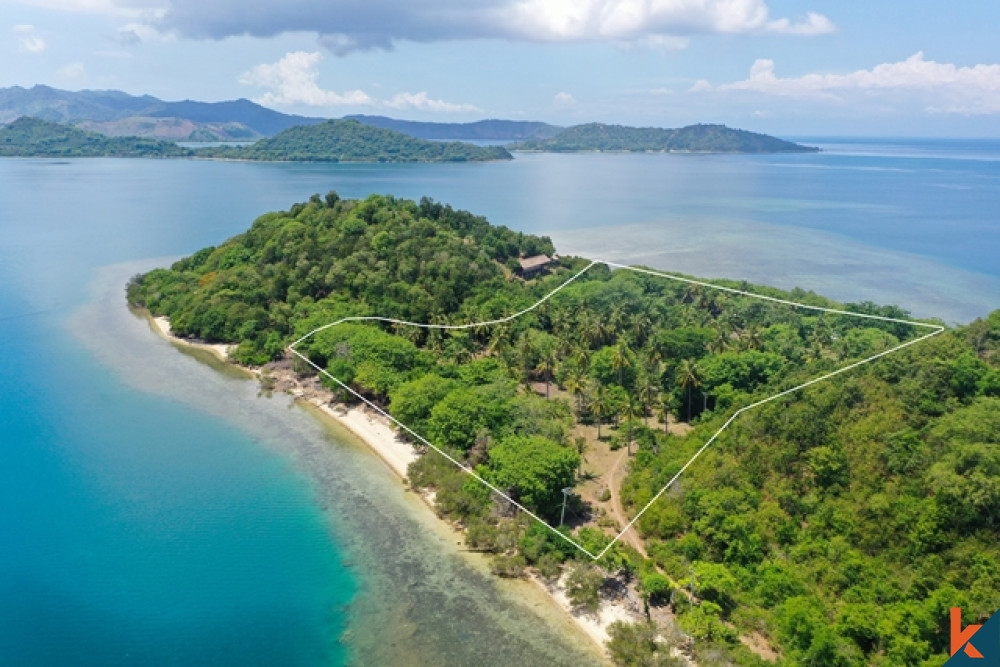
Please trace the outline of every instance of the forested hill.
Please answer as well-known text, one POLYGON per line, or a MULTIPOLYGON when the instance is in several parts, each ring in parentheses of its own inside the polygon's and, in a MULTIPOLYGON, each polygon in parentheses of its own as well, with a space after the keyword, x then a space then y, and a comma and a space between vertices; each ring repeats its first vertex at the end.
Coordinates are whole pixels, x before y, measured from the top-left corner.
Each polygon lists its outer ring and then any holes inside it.
MULTIPOLYGON (((593 609, 606 578, 634 588, 660 618, 669 605, 699 664, 765 665, 770 654, 782 665, 943 665, 949 654, 949 608, 962 607, 963 625, 982 622, 1000 608, 1000 309, 988 317, 938 335, 742 414, 637 522, 638 534, 611 547, 598 565, 526 515, 512 512, 440 455, 422 456, 408 470, 414 488, 435 490, 437 511, 464 527, 469 547, 489 554, 496 573, 518 577, 528 568, 550 579, 567 570, 568 596, 580 609, 593 609)), ((835 303, 811 293, 723 282, 744 291, 897 320, 883 321, 803 309, 597 264, 536 309, 502 325, 455 331, 349 323, 323 330, 296 349, 556 526, 567 499, 565 532, 597 554, 738 409, 928 333, 901 321, 909 314, 892 306, 835 303), (624 516, 606 479, 591 466, 615 460, 629 472, 620 489, 624 516)), ((258 218, 247 232, 134 280, 128 287, 129 301, 166 317, 179 335, 236 343, 235 360, 256 365, 284 357, 284 346, 320 326, 357 314, 440 324, 494 320, 524 310, 588 265, 584 260, 562 257, 545 273, 526 281, 516 276, 517 257, 554 252, 550 240, 518 233, 426 199, 416 202, 376 195, 357 202, 329 194, 258 218)), ((612 629, 611 655, 619 665, 674 664, 663 642, 687 645, 683 636, 639 626, 612 629)))
POLYGON ((22 117, 0 128, 0 156, 9 157, 174 157, 191 155, 190 151, 171 142, 135 137, 108 137, 95 133, 30 117, 22 117))
POLYGON ((251 160, 280 161, 411 162, 446 162, 479 161, 511 159, 511 155, 503 148, 498 146, 482 147, 460 142, 438 142, 414 138, 396 131, 363 124, 354 119, 328 120, 314 125, 292 127, 272 137, 244 147, 224 147, 200 149, 197 154, 204 156, 251 160))
POLYGON ((537 121, 518 121, 495 119, 489 119, 464 123, 451 123, 402 120, 382 116, 362 115, 351 115, 344 118, 354 119, 368 125, 395 130, 418 138, 436 140, 487 141, 510 142, 534 139, 547 139, 561 132, 564 128, 537 121))
POLYGON ((592 123, 571 127, 549 139, 526 141, 511 148, 519 150, 562 152, 589 151, 679 152, 741 153, 812 152, 819 150, 765 135, 714 124, 699 124, 676 129, 667 129, 648 127, 632 127, 592 123))

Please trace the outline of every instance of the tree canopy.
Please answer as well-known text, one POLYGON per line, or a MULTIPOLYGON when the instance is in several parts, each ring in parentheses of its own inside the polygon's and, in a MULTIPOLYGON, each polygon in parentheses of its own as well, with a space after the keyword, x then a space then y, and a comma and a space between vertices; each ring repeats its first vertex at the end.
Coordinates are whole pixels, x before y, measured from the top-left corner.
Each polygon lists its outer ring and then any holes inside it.
MULTIPOLYGON (((587 608, 599 601, 603 577, 620 572, 638 573, 638 584, 650 605, 673 604, 680 628, 696 640, 695 656, 752 664, 760 661, 739 639, 751 635, 773 647, 787 664, 941 665, 948 655, 947 609, 961 605, 965 624, 982 621, 1000 608, 1000 311, 743 413, 635 523, 649 558, 618 542, 595 568, 573 565, 573 595, 587 608)), ((342 322, 304 340, 297 350, 552 524, 558 524, 567 487, 567 525, 557 529, 597 554, 620 528, 596 502, 582 500, 580 463, 589 446, 627 446, 619 501, 634 518, 736 410, 918 335, 914 325, 809 311, 677 280, 595 266, 530 313, 496 326, 453 330, 371 322, 342 322), (600 439, 582 437, 595 427, 600 439)), ((438 325, 492 320, 523 311, 588 264, 585 260, 561 256, 548 273, 525 281, 507 267, 520 256, 555 252, 550 240, 492 226, 485 219, 426 199, 417 202, 381 196, 345 201, 333 192, 258 218, 247 232, 134 280, 127 289, 131 303, 169 317, 177 334, 237 344, 234 359, 252 365, 283 358, 286 345, 319 327, 348 317, 375 315, 438 325)), ((437 510, 463 527, 469 547, 492 553, 495 572, 512 577, 533 566, 545 577, 556 577, 566 561, 584 556, 555 533, 533 522, 441 455, 424 455, 410 466, 412 486, 434 491, 437 510)), ((623 665, 670 658, 666 646, 645 627, 615 629, 613 651, 623 665)), ((719 285, 806 304, 905 319, 906 312, 872 304, 839 304, 811 293, 718 281, 719 285)))
POLYGON ((197 150, 200 156, 252 160, 279 161, 370 162, 455 162, 511 159, 511 155, 501 146, 483 146, 453 141, 448 142, 419 139, 394 130, 364 124, 354 119, 338 119, 315 124, 293 126, 272 137, 260 140, 250 146, 234 147, 212 147, 197 150))

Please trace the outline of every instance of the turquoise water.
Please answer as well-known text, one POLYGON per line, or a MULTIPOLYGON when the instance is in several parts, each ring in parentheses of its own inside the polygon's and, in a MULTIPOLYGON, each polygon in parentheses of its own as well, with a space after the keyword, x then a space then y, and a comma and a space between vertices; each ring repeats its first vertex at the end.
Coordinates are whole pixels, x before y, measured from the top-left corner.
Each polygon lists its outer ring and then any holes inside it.
POLYGON ((455 543, 377 461, 343 434, 330 434, 282 397, 258 397, 254 384, 219 373, 151 335, 146 324, 123 309, 122 285, 129 274, 166 262, 142 258, 183 255, 242 231, 256 215, 335 188, 347 197, 378 192, 443 200, 519 230, 551 233, 562 250, 695 273, 809 288, 842 299, 896 302, 920 315, 965 322, 1000 306, 1000 142, 822 141, 826 153, 799 156, 525 155, 510 163, 474 165, 294 165, 138 160, 0 160, 0 607, 0 663, 7 664, 460 664, 587 664, 594 656, 558 622, 534 615, 523 591, 500 586, 457 552, 455 543))

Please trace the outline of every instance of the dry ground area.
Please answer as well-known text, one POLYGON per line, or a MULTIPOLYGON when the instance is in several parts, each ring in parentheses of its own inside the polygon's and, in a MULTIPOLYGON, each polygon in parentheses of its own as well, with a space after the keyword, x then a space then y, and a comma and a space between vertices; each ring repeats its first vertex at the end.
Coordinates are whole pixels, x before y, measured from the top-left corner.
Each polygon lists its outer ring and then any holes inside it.
MULTIPOLYGON (((612 423, 602 424, 600 429, 602 438, 598 439, 598 426, 576 423, 570 433, 571 440, 583 436, 586 442, 581 469, 581 481, 576 488, 578 495, 593 509, 594 515, 589 521, 572 521, 573 517, 567 517, 567 523, 597 527, 609 535, 616 536, 631 519, 622 505, 620 494, 621 482, 628 473, 629 453, 626 447, 613 452, 610 447, 611 436, 619 432, 612 423), (605 490, 610 490, 610 498, 605 500, 600 499, 605 490)), ((551 382, 548 387, 549 400, 563 400, 575 409, 576 402, 572 395, 551 382)), ((643 542, 633 527, 622 536, 623 541, 637 549, 641 554, 646 555, 643 542)), ((686 423, 676 422, 671 418, 667 425, 668 432, 676 436, 686 435, 692 427, 686 423)), ((544 382, 532 383, 532 390, 540 396, 546 396, 546 386, 544 382)), ((648 421, 648 427, 663 430, 664 424, 659 420, 651 416, 648 421)))

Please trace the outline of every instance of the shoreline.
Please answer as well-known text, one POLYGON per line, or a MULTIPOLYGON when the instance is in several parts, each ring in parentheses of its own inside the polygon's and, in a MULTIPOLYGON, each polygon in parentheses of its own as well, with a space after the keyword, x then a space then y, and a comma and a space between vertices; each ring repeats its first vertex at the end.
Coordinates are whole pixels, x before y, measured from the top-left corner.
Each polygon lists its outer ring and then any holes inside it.
POLYGON ((229 354, 235 347, 234 345, 220 344, 215 344, 181 338, 173 334, 168 317, 155 317, 145 309, 139 309, 147 318, 152 329, 162 338, 178 346, 209 352, 219 360, 226 363, 230 363, 229 354))
MULTIPOLYGON (((230 367, 238 368, 261 382, 268 380, 268 389, 289 394, 309 407, 309 412, 321 420, 327 420, 350 432, 369 450, 378 456, 403 484, 408 486, 407 467, 420 456, 409 442, 401 440, 386 418, 363 406, 347 406, 333 401, 333 396, 313 377, 302 383, 288 363, 280 363, 261 369, 247 369, 229 360, 228 353, 234 346, 186 340, 173 335, 167 317, 156 317, 143 309, 139 309, 157 335, 180 348, 202 351, 230 367)), ((603 599, 597 612, 587 613, 574 609, 568 600, 563 583, 565 574, 553 583, 546 582, 532 572, 525 577, 516 579, 542 594, 547 601, 591 640, 606 659, 608 655, 605 643, 608 639, 608 625, 619 620, 636 622, 642 620, 642 615, 629 608, 628 601, 603 599)), ((440 517, 435 510, 432 495, 416 493, 440 523, 454 532, 456 536, 465 537, 454 525, 440 517)))

